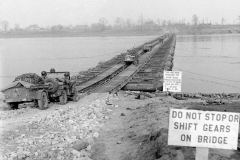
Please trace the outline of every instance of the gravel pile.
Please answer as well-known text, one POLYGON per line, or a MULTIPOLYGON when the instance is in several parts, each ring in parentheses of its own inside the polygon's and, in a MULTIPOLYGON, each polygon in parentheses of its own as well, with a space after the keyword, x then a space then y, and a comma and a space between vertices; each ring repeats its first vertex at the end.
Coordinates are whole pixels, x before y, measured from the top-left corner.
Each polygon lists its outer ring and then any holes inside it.
POLYGON ((6 105, 7 104, 2 104, 0 108, 3 110, 7 109, 7 111, 0 111, 0 120, 8 119, 24 113, 29 111, 29 108, 22 108, 15 110, 9 110, 6 105))
POLYGON ((104 94, 104 96, 95 100, 90 102, 86 102, 84 105, 78 106, 55 110, 48 114, 41 117, 32 117, 26 120, 25 119, 27 133, 14 138, 12 139, 18 146, 16 151, 8 152, 3 155, 0 159, 22 159, 29 160, 52 159, 57 159, 61 160, 65 159, 84 160, 90 160, 91 154, 87 151, 91 150, 91 147, 95 140, 100 136, 99 133, 100 128, 104 125, 106 119, 109 119, 107 115, 112 111, 108 108, 112 106, 114 107, 113 102, 118 99, 110 95, 104 94))

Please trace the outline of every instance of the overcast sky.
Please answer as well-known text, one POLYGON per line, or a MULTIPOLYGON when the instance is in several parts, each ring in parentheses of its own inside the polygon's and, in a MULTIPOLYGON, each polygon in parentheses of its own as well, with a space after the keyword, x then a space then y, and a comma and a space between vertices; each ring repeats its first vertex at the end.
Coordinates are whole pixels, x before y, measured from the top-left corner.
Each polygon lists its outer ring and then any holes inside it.
POLYGON ((143 15, 144 19, 150 19, 157 20, 155 19, 175 20, 181 20, 185 18, 186 22, 191 22, 192 16, 194 13, 198 16, 200 20, 204 19, 206 21, 214 23, 221 23, 221 19, 225 18, 227 23, 238 23, 240 22, 237 18, 240 14, 240 0, 0 0, 0 21, 6 20, 10 22, 11 26, 17 23, 20 24, 20 27, 25 27, 32 24, 37 24, 43 27, 60 24, 67 25, 77 25, 90 24, 98 22, 99 18, 106 18, 110 24, 114 23, 116 17, 129 18, 136 22, 140 15, 143 15))

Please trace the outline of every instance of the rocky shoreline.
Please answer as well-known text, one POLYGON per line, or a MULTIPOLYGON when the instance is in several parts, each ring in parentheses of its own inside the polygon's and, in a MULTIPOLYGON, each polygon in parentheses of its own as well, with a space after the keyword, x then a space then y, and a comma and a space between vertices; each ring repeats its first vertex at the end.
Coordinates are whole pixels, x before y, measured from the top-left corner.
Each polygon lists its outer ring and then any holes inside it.
MULTIPOLYGON (((111 110, 105 106, 109 106, 105 103, 110 100, 114 101, 114 97, 107 95, 101 95, 101 97, 91 95, 84 99, 91 99, 91 101, 81 101, 84 103, 78 104, 71 104, 65 107, 56 108, 52 108, 47 111, 47 114, 41 113, 38 115, 34 115, 27 117, 23 117, 26 113, 32 112, 33 108, 26 108, 24 109, 1 112, 1 119, 7 120, 22 117, 20 125, 17 126, 12 130, 2 132, 1 139, 2 147, 4 146, 11 150, 11 151, 1 148, 2 154, 1 152, 2 157, 0 159, 27 159, 31 160, 38 159, 74 159, 83 157, 88 160, 91 154, 88 152, 95 139, 99 137, 99 130, 108 118, 107 115, 111 110)), ((2 126, 4 131, 5 126, 2 126)), ((41 112, 39 109, 37 112, 41 112)))

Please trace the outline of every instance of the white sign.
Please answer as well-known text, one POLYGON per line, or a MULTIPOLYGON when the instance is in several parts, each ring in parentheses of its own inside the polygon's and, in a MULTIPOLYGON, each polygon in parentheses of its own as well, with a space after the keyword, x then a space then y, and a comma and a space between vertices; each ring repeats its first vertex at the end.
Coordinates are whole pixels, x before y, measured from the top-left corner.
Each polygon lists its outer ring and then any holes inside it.
POLYGON ((197 147, 213 148, 230 149, 237 149, 238 139, 239 122, 239 118, 240 114, 238 113, 220 112, 191 110, 175 109, 170 109, 169 124, 168 145, 188 146, 197 147))
POLYGON ((164 71, 163 87, 163 91, 177 92, 181 92, 182 75, 182 71, 164 71))

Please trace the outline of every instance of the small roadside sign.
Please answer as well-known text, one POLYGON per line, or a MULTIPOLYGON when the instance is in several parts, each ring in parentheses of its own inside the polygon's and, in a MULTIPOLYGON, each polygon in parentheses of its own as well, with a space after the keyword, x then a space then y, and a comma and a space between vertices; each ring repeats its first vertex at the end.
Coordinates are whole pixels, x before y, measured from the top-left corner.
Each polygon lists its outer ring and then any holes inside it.
POLYGON ((169 122, 169 126, 168 145, 188 146, 197 147, 213 148, 226 149, 232 149, 236 150, 238 142, 239 118, 240 114, 238 113, 207 111, 192 110, 174 109, 170 109, 169 122))
POLYGON ((163 87, 163 91, 177 92, 181 92, 182 76, 182 71, 164 71, 163 87))

